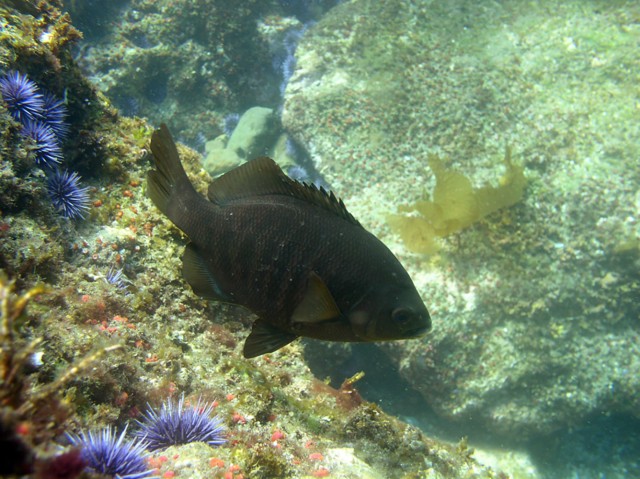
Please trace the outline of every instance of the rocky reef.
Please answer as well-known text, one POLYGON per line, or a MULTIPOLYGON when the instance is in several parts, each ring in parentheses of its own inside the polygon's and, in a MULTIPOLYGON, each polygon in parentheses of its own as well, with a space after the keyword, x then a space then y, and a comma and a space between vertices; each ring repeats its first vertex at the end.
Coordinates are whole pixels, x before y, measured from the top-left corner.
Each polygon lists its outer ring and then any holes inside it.
MULTIPOLYGON (((58 166, 77 173, 83 189, 83 215, 63 215, 52 201, 47 185, 54 171, 37 163, 34 152, 51 145, 26 137, 7 100, 0 102, 0 297, 2 316, 0 323, 0 475, 43 478, 102 477, 83 470, 88 465, 98 470, 78 448, 84 431, 110 431, 93 435, 94 447, 110 450, 115 439, 129 423, 132 431, 148 405, 156 409, 169 398, 183 395, 194 404, 210 404, 226 430, 225 444, 215 447, 202 443, 181 444, 151 454, 144 464, 163 477, 305 477, 372 478, 381 477, 485 478, 502 477, 473 459, 473 450, 463 441, 453 444, 435 440, 362 398, 357 389, 357 376, 335 388, 313 376, 305 362, 299 342, 256 360, 243 360, 240 347, 252 320, 245 311, 201 300, 192 294, 180 276, 180 256, 186 240, 149 201, 144 192, 148 143, 152 127, 143 119, 124 117, 84 74, 75 59, 81 35, 57 2, 14 0, 0 7, 0 73, 21 72, 35 87, 65 101, 68 135, 55 141, 60 150, 58 166)), ((169 76, 166 86, 167 97, 177 98, 188 85, 184 62, 195 57, 158 47, 158 66, 171 64, 177 76, 169 76)), ((191 180, 203 192, 210 178, 201 166, 201 156, 183 145, 179 149, 191 180)), ((135 2, 146 18, 174 18, 157 2, 135 2)), ((211 9, 209 31, 227 23, 233 12, 211 9)), ((130 43, 154 48, 163 32, 144 40, 131 33, 130 43)), ((242 59, 236 59, 237 77, 222 72, 217 80, 243 82, 242 59)), ((79 17, 103 2, 70 2, 79 17)), ((145 65, 140 76, 118 78, 118 85, 143 81, 154 65, 145 65)), ((65 201, 76 202, 79 186, 74 183, 64 191, 65 201)), ((261 2, 246 2, 248 8, 260 8, 261 2)), ((181 2, 166 2, 179 10, 181 2)), ((105 57, 118 58, 112 49, 105 57)), ((217 2, 200 2, 207 8, 217 2)), ((99 469, 113 477, 113 470, 99 469)))
POLYGON ((269 10, 270 2, 252 1, 243 2, 240 8, 233 3, 216 0, 158 2, 143 0, 116 3, 108 1, 70 2, 69 10, 80 26, 86 26, 90 40, 81 46, 77 54, 78 62, 98 88, 110 97, 123 114, 131 116, 144 116, 156 125, 163 121, 194 146, 221 133, 222 117, 229 112, 240 112, 255 104, 275 105, 278 94, 276 73, 272 67, 267 39, 261 35, 256 21, 269 10))
MULTIPOLYGON (((416 2, 358 0, 337 6, 306 34, 297 50, 297 66, 285 93, 283 125, 310 152, 320 173, 342 194, 350 210, 399 254, 433 313, 434 331, 426 341, 382 344, 409 386, 418 391, 439 416, 474 431, 522 443, 554 443, 573 427, 583 428, 602 413, 636 424, 640 417, 639 264, 639 144, 637 72, 638 5, 627 2, 544 2, 524 5, 520 2, 416 2), (438 186, 426 160, 436 154, 447 168, 469 179, 474 188, 496 184, 503 173, 501 158, 506 145, 512 148, 513 163, 523 167, 527 183, 522 200, 446 236, 435 255, 412 254, 386 220, 399 209, 431 198, 438 186)), ((353 360, 353 356, 330 344, 324 352, 313 355, 353 360)), ((629 432, 619 440, 621 450, 638 440, 629 432)), ((611 451, 597 455, 612 459, 611 451)))

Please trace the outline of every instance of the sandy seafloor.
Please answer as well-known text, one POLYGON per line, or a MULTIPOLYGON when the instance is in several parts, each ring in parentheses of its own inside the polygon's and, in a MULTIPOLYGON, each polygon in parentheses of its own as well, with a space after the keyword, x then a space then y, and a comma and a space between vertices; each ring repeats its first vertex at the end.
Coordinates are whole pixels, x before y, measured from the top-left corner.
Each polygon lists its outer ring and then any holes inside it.
MULTIPOLYGON (((441 2, 433 0, 273 1, 159 0, 39 2, 12 0, 0 4, 0 76, 17 71, 64 103, 69 133, 42 145, 26 136, 8 98, 0 103, 0 267, 3 271, 0 367, 0 430, 11 453, 0 473, 13 477, 98 477, 87 471, 46 475, 70 446, 66 434, 129 425, 134 432, 143 410, 184 394, 190 400, 214 401, 227 441, 219 448, 196 442, 151 452, 146 464, 160 477, 513 478, 616 478, 640 476, 640 162, 640 4, 631 1, 441 2), (254 318, 244 310, 198 299, 182 279, 180 257, 187 240, 145 195, 150 134, 163 121, 180 141, 183 163, 197 190, 204 193, 211 178, 257 155, 270 155, 291 175, 335 190, 355 217, 398 255, 432 314, 434 330, 424 339, 369 346, 301 340, 255 361, 242 358, 242 344, 254 318), (412 205, 419 200, 432 200, 437 181, 426 160, 436 154, 449 170, 463 174, 473 189, 505 186, 504 150, 508 146, 527 183, 513 204, 440 235, 412 205), (55 210, 47 186, 51 173, 36 156, 59 142, 59 166, 79 174, 87 195, 85 218, 68 218, 55 210), (433 240, 436 247, 419 252, 389 218, 396 213, 422 221, 422 247, 433 240)), ((471 200, 453 195, 439 204, 451 212, 471 200)))

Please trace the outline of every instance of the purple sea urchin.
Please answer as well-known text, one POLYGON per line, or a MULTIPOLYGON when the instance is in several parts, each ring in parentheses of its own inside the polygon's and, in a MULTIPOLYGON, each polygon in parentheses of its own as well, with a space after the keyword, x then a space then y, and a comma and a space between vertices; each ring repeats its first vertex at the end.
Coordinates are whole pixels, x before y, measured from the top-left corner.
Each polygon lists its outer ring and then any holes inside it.
POLYGON ((126 290, 127 286, 130 282, 124 273, 124 268, 118 269, 112 266, 107 273, 105 279, 109 284, 113 285, 118 289, 122 290, 126 290))
POLYGON ((216 446, 224 443, 223 433, 224 429, 218 416, 211 417, 214 403, 204 404, 199 399, 195 405, 184 407, 184 394, 177 403, 169 399, 163 404, 159 413, 150 407, 144 415, 144 421, 137 421, 142 428, 135 435, 145 441, 149 450, 162 449, 177 444, 185 444, 193 442, 205 442, 211 445, 216 446))
POLYGON ((88 187, 81 187, 79 183, 80 178, 77 173, 57 170, 48 177, 47 190, 55 208, 65 217, 73 219, 84 217, 89 208, 89 204, 88 187))
POLYGON ((88 469, 94 472, 113 476, 120 479, 134 479, 151 478, 154 471, 148 468, 146 460, 149 454, 145 451, 146 445, 143 441, 134 440, 130 441, 125 440, 126 427, 118 437, 112 428, 108 427, 98 432, 83 432, 79 435, 66 434, 73 444, 80 448, 82 458, 88 465, 88 469))
POLYGON ((58 139, 61 140, 67 136, 69 128, 66 122, 67 112, 66 107, 63 102, 59 100, 49 93, 45 93, 43 97, 44 101, 43 108, 43 114, 45 123, 49 126, 58 139))
POLYGON ((236 113, 231 113, 226 115, 223 119, 222 123, 222 127, 223 131, 228 138, 230 138, 238 124, 240 120, 240 114, 236 113))
POLYGON ((61 163, 62 157, 62 152, 56 136, 51 128, 42 121, 27 119, 24 124, 22 132, 23 136, 31 139, 34 144, 30 148, 34 155, 36 164, 41 167, 52 168, 61 163))
POLYGON ((0 95, 7 105, 9 111, 14 118, 24 124, 26 120, 36 120, 42 118, 44 103, 43 95, 39 91, 38 86, 24 75, 16 71, 12 71, 0 78, 0 95))

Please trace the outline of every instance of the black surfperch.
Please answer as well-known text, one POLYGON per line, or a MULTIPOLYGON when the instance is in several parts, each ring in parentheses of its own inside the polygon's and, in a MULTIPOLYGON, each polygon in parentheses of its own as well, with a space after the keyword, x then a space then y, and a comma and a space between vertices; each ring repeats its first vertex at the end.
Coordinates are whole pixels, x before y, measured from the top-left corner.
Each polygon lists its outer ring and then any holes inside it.
POLYGON ((156 205, 190 240, 183 257, 183 275, 195 293, 209 299, 242 305, 258 316, 245 343, 243 352, 245 357, 254 357, 277 350, 300 336, 333 341, 365 342, 417 338, 431 329, 430 316, 407 272, 386 246, 362 227, 333 193, 289 179, 272 159, 264 157, 253 160, 221 176, 210 185, 207 200, 197 193, 184 171, 175 144, 165 124, 152 135, 151 148, 155 169, 148 173, 148 194, 156 205))

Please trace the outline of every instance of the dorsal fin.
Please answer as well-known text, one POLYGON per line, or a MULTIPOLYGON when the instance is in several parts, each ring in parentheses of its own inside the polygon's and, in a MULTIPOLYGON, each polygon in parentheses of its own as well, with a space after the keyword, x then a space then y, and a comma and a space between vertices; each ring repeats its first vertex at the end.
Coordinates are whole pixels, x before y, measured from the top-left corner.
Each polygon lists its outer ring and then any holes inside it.
POLYGON ((311 184, 302 183, 290 179, 272 159, 267 157, 261 157, 250 161, 226 173, 211 183, 208 190, 208 198, 212 202, 221 206, 242 199, 268 195, 279 195, 290 196, 320 207, 358 226, 362 225, 348 212, 344 203, 331 192, 311 184))

